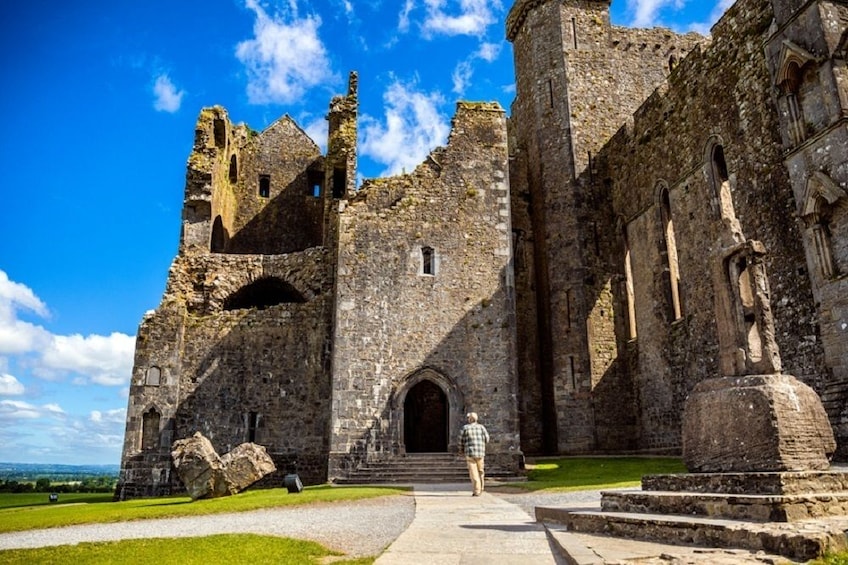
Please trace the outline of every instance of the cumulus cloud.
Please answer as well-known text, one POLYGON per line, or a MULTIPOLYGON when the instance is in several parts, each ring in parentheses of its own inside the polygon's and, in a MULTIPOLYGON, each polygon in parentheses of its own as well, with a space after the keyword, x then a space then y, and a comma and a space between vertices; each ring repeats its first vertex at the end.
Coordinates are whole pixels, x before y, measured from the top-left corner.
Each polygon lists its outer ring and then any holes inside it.
POLYGON ((5 395, 9 396, 18 395, 22 395, 25 391, 23 384, 18 379, 12 375, 6 374, 2 374, 0 377, 0 395, 5 395))
POLYGON ((180 109, 185 90, 179 90, 173 83, 167 74, 161 74, 156 78, 153 89, 154 95, 154 108, 158 111, 162 111, 170 113, 175 113, 180 109))
POLYGON ((239 43, 236 48, 236 57, 245 65, 248 76, 247 94, 250 102, 256 104, 279 103, 291 103, 302 97, 307 90, 322 83, 338 81, 337 76, 332 71, 327 51, 318 34, 318 30, 322 22, 319 16, 298 17, 295 1, 290 2, 287 14, 269 15, 256 0, 246 0, 246 6, 255 13, 254 38, 239 43))
POLYGON ((109 386, 117 386, 125 384, 131 374, 135 341, 134 337, 115 332, 108 336, 93 335, 83 336, 78 334, 67 336, 54 336, 48 348, 41 353, 41 364, 47 375, 54 371, 64 373, 68 372, 87 377, 80 382, 89 382, 109 386))
POLYGON ((404 170, 412 170, 425 159, 429 152, 436 146, 445 143, 449 130, 449 119, 439 111, 439 106, 444 103, 443 97, 437 92, 429 93, 416 91, 413 85, 395 81, 384 94, 385 122, 381 123, 376 119, 366 115, 362 119, 362 135, 361 152, 374 160, 387 166, 383 174, 397 174, 404 170))
POLYGON ((41 418, 47 415, 63 415, 64 411, 57 404, 47 404, 39 406, 24 401, 4 400, 0 400, 0 421, 15 421, 23 419, 31 420, 41 418))
POLYGON ((422 27, 422 31, 425 36, 440 35, 454 36, 459 35, 479 36, 484 34, 487 28, 498 21, 496 12, 502 9, 500 0, 424 0, 426 14, 422 27))
MULTIPOLYGON (((135 341, 135 337, 116 332, 108 336, 92 335, 84 336, 77 334, 67 336, 53 334, 43 327, 18 319, 18 311, 29 310, 46 317, 48 309, 40 299, 25 285, 11 281, 5 272, 0 271, 0 355, 26 356, 25 363, 34 375, 50 380, 57 380, 68 374, 78 375, 77 384, 99 384, 109 386, 125 385, 131 374, 135 341)), ((16 390, 17 378, 4 374, 0 380, 0 391, 5 389, 16 390)))

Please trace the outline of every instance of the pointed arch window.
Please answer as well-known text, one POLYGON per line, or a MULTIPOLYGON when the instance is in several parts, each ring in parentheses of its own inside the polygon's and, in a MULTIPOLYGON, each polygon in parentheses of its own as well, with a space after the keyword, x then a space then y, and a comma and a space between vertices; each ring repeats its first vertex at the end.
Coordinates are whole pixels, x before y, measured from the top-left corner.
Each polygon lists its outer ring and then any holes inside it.
MULTIPOLYGON (((823 172, 817 172, 808 180, 801 214, 811 239, 814 260, 823 279, 828 280, 840 276, 848 265, 848 253, 834 254, 834 239, 838 241, 848 241, 848 194, 823 172)), ((846 249, 848 246, 844 245, 840 248, 846 249)))
POLYGON ((815 61, 815 57, 803 48, 790 41, 786 40, 782 44, 778 62, 778 70, 775 82, 783 94, 783 104, 787 119, 788 136, 793 145, 797 145, 803 142, 807 136, 803 107, 800 98, 800 90, 803 80, 806 66, 810 63, 815 61))
POLYGON ((160 422, 161 416, 154 406, 142 415, 141 449, 145 450, 159 447, 159 442, 160 422))
POLYGON ((662 234, 660 253, 662 264, 662 277, 667 306, 667 318, 669 322, 681 319, 683 314, 680 288, 680 278, 677 249, 674 228, 671 211, 670 199, 668 190, 665 186, 661 186, 658 197, 659 203, 662 234))

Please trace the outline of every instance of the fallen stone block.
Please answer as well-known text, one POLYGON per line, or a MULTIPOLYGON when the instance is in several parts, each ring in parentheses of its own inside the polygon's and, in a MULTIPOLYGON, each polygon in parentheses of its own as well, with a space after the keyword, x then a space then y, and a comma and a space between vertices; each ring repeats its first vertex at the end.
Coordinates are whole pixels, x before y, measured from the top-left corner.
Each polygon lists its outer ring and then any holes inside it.
POLYGON ((176 441, 172 447, 171 456, 174 464, 174 468, 192 500, 220 497, 238 493, 268 474, 275 471, 276 467, 264 447, 251 443, 242 444, 223 456, 219 456, 209 440, 198 431, 192 437, 176 441))

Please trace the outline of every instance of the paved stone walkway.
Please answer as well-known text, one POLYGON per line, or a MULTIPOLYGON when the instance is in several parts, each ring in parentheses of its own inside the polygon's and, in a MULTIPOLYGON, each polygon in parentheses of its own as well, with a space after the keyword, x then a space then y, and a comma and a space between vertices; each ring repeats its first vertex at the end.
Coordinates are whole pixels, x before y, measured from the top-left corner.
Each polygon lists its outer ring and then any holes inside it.
POLYGON ((508 565, 554 565, 565 563, 554 551, 548 539, 545 528, 518 506, 486 492, 478 497, 473 497, 467 484, 435 484, 431 485, 415 485, 416 514, 411 524, 376 561, 376 565, 454 565, 486 563, 508 565))

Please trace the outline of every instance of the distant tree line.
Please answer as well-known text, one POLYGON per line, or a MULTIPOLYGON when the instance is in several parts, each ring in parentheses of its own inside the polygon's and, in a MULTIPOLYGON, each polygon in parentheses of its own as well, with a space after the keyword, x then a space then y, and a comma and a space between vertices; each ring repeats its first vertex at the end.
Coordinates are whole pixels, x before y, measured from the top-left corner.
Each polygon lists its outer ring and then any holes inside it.
POLYGON ((79 480, 53 483, 49 478, 42 477, 34 481, 0 480, 0 492, 13 493, 43 492, 50 493, 104 493, 114 491, 117 481, 117 477, 105 475, 94 477, 86 477, 79 480))

